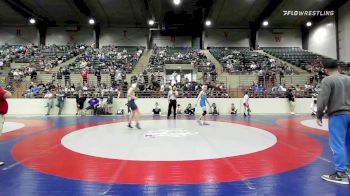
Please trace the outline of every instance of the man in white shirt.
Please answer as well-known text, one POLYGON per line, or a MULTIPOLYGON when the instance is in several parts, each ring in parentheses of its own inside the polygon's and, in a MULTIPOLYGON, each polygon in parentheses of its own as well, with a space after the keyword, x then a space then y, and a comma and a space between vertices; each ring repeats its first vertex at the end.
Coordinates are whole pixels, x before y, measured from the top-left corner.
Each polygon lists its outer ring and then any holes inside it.
POLYGON ((47 101, 47 103, 45 107, 48 107, 46 115, 49 115, 53 105, 54 98, 54 94, 50 91, 48 91, 45 95, 44 97, 47 101))
POLYGON ((173 108, 174 116, 174 120, 176 117, 176 112, 177 100, 176 102, 178 95, 178 91, 176 90, 176 86, 173 86, 171 90, 169 91, 168 96, 169 105, 168 108, 168 114, 167 116, 168 120, 171 114, 171 108, 173 108))
POLYGON ((244 116, 248 116, 246 114, 246 110, 249 117, 250 115, 250 111, 249 100, 249 96, 247 91, 246 91, 244 96, 243 99, 244 112, 244 116))

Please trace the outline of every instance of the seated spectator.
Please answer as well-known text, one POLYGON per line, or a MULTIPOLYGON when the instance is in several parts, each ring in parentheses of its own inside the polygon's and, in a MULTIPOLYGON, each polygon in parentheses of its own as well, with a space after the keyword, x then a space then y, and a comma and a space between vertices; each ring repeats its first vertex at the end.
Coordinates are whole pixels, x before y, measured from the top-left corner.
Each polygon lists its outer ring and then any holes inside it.
POLYGON ((219 115, 219 112, 217 107, 215 103, 212 103, 212 106, 210 108, 210 114, 215 115, 219 115))
POLYGON ((179 115, 180 114, 181 115, 182 114, 182 110, 180 104, 177 104, 176 114, 179 115))
POLYGON ((195 107, 194 109, 190 103, 189 103, 184 112, 184 114, 189 115, 194 115, 195 113, 195 107))
POLYGON ((96 115, 97 113, 97 107, 99 106, 100 102, 100 100, 96 97, 98 96, 94 96, 94 98, 93 98, 88 101, 89 105, 86 109, 87 110, 93 109, 94 111, 94 113, 92 114, 96 115))
POLYGON ((154 115, 161 115, 161 109, 158 103, 159 102, 156 102, 154 108, 153 106, 153 110, 152 110, 154 115))
POLYGON ((236 109, 234 103, 232 103, 231 106, 231 110, 230 111, 231 115, 236 115, 237 114, 237 110, 239 109, 236 109))
POLYGON ((35 69, 34 68, 30 75, 31 79, 31 81, 36 82, 37 77, 37 73, 35 69))
POLYGON ((98 98, 99 102, 97 108, 96 114, 99 115, 106 115, 107 113, 107 98, 102 97, 101 96, 99 100, 98 98))

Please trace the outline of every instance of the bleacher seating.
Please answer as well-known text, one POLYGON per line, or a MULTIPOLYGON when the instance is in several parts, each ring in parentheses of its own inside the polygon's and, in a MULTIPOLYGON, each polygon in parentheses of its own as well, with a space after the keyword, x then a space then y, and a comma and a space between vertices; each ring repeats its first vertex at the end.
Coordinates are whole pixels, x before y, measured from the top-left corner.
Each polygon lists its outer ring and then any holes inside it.
POLYGON ((149 66, 153 71, 163 71, 164 69, 164 65, 167 64, 193 64, 197 70, 198 72, 206 71, 209 67, 207 59, 203 52, 201 50, 188 47, 156 47, 150 59, 149 66))
POLYGON ((116 47, 110 46, 106 46, 99 49, 95 49, 90 47, 86 49, 84 53, 81 57, 76 59, 76 62, 69 65, 69 69, 75 73, 79 73, 84 66, 88 66, 91 72, 97 69, 101 69, 101 73, 109 73, 111 69, 115 69, 127 73, 131 73, 142 54, 145 48, 146 47, 134 46, 120 46, 116 47))
MULTIPOLYGON (((287 62, 306 70, 311 71, 310 67, 315 65, 313 64, 318 64, 323 61, 325 60, 329 60, 330 58, 307 51, 302 49, 298 47, 263 47, 262 49, 267 53, 272 55, 287 62)), ((344 63, 340 62, 338 63, 341 65, 345 65, 344 63)))
POLYGON ((246 47, 211 47, 209 50, 214 57, 223 65, 224 69, 224 71, 231 73, 250 73, 254 71, 258 71, 262 69, 266 69, 264 68, 271 65, 268 58, 261 54, 257 52, 253 51, 246 47))

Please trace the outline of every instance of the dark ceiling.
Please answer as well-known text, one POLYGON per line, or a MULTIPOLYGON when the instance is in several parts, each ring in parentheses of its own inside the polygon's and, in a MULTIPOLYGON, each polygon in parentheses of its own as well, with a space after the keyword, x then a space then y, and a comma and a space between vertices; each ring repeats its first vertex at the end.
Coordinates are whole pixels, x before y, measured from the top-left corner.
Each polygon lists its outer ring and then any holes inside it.
MULTIPOLYGON (((276 0, 183 0, 179 6, 175 6, 171 0, 0 0, 0 25, 28 25, 27 17, 33 17, 43 21, 48 24, 53 26, 72 25, 86 25, 89 18, 94 18, 102 25, 108 26, 139 27, 146 27, 148 19, 153 18, 159 26, 166 29, 177 28, 185 28, 193 30, 202 28, 205 19, 211 19, 214 28, 249 28, 249 24, 257 20, 266 7, 270 4, 276 2, 276 0)), ((296 27, 301 25, 311 18, 306 16, 283 16, 283 10, 321 10, 326 7, 335 0, 281 0, 274 10, 270 12, 268 18, 272 27, 296 27)))

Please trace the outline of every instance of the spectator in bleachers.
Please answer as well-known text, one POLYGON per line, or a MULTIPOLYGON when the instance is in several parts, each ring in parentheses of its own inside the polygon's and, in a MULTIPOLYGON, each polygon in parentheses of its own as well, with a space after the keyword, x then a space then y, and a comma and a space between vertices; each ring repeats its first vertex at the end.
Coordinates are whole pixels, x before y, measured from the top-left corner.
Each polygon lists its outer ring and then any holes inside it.
POLYGON ((101 85, 101 73, 100 69, 98 69, 95 71, 95 75, 97 80, 97 85, 101 85))
POLYGON ((56 75, 57 82, 58 84, 62 84, 61 81, 62 83, 63 73, 61 68, 60 68, 56 75))
POLYGON ((65 82, 65 87, 70 87, 71 85, 71 81, 70 74, 71 74, 69 70, 66 68, 63 73, 65 82))
POLYGON ((84 67, 80 73, 82 77, 83 81, 83 85, 87 85, 88 81, 88 73, 89 75, 88 68, 86 67, 84 67))
POLYGON ((35 69, 33 69, 30 75, 31 79, 32 82, 36 82, 37 78, 37 73, 35 69))

